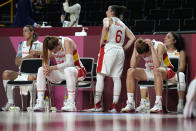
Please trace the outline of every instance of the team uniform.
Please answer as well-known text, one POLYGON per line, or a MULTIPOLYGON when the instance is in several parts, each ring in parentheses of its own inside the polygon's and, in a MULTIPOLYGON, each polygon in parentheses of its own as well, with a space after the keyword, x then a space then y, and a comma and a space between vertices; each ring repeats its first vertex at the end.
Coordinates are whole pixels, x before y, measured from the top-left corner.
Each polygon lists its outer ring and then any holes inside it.
MULTIPOLYGON (((113 23, 110 25, 109 30, 106 35, 104 39, 104 44, 101 48, 98 56, 97 73, 96 93, 94 100, 95 106, 89 109, 84 110, 87 111, 92 111, 99 112, 103 111, 103 109, 101 105, 101 99, 104 86, 104 80, 105 76, 107 76, 112 77, 114 85, 113 92, 113 103, 110 107, 108 111, 109 112, 117 112, 116 109, 116 105, 119 99, 120 94, 121 90, 121 79, 120 79, 123 69, 124 62, 125 58, 123 47, 122 47, 124 43, 125 37, 126 26, 119 18, 115 17, 111 17, 113 23)), ((107 19, 109 18, 104 18, 107 19)))
MULTIPOLYGON (((16 57, 23 58, 29 55, 29 52, 30 46, 27 46, 27 41, 21 41, 23 42, 19 43, 18 47, 18 51, 17 52, 16 57)), ((13 88, 15 87, 10 88, 9 86, 7 89, 7 93, 8 103, 6 105, 4 110, 7 110, 7 108, 9 104, 13 104, 13 88)), ((32 87, 30 86, 21 86, 20 89, 20 93, 26 95, 27 95, 28 91, 30 91, 31 98, 33 94, 32 87)), ((34 41, 32 45, 32 50, 42 51, 42 43, 38 41, 34 41)), ((17 78, 13 81, 27 81, 28 79, 28 75, 26 74, 19 74, 17 78)), ((4 87, 6 88, 7 84, 7 82, 10 80, 3 80, 4 87)), ((32 104, 32 100, 30 103, 32 104)), ((42 56, 37 56, 40 57, 42 56)))
MULTIPOLYGON (((135 111, 135 103, 133 99, 133 95, 132 93, 130 97, 128 92, 128 99, 126 107, 121 110, 121 112, 140 112, 144 113, 148 112, 150 108, 150 103, 149 99, 141 99, 140 105, 135 111)), ((169 59, 167 52, 165 52, 162 57, 161 60, 161 67, 165 68, 167 72, 167 78, 168 80, 174 78, 175 74, 175 72, 173 70, 174 68, 169 59)), ((143 58, 145 62, 145 66, 146 68, 144 70, 146 74, 147 78, 147 81, 154 81, 154 75, 153 71, 154 67, 152 56, 153 55, 151 55, 147 57, 143 57, 143 58)), ((153 107, 150 111, 153 112, 162 112, 162 106, 160 104, 155 104, 156 106, 153 107), (157 109, 157 105, 158 105, 158 111, 157 109)), ((163 45, 163 43, 155 40, 152 40, 152 43, 156 52, 157 52, 158 47, 160 44, 163 45)), ((144 89, 148 87, 142 86, 139 87, 142 89, 144 89)))
MULTIPOLYGON (((162 65, 159 67, 163 67, 167 69, 167 79, 170 79, 174 77, 175 76, 175 72, 173 70, 174 68, 169 59, 167 52, 165 52, 162 57, 161 64, 162 65)), ((149 56, 144 58, 143 58, 145 62, 145 67, 146 67, 145 71, 147 78, 148 82, 150 80, 154 80, 154 76, 153 72, 154 66, 152 58, 152 55, 149 56)), ((158 41, 152 40, 153 45, 155 50, 157 51, 158 45, 160 44, 164 45, 162 43, 158 41)))
MULTIPOLYGON (((53 70, 50 74, 49 76, 45 76, 43 72, 43 67, 40 67, 38 71, 37 82, 37 90, 40 91, 40 90, 45 91, 46 89, 46 78, 50 81, 54 83, 59 83, 65 80, 66 80, 67 87, 68 91, 68 101, 71 106, 68 110, 66 106, 66 103, 64 103, 64 107, 60 108, 63 110, 68 111, 76 111, 75 104, 75 85, 77 80, 84 80, 84 79, 86 76, 86 71, 79 58, 79 55, 77 50, 74 50, 73 52, 73 56, 74 66, 70 67, 68 67, 58 68, 59 67, 63 64, 66 63, 66 54, 66 50, 64 46, 64 39, 69 39, 71 38, 63 37, 62 40, 62 49, 55 54, 55 59, 56 61, 58 70, 53 70), (72 94, 71 96, 69 95, 72 94)), ((39 109, 44 107, 40 107, 39 104, 36 106, 38 107, 34 107, 34 110, 41 110, 39 109)), ((39 101, 36 103, 41 103, 40 102, 39 98, 37 101, 39 101)), ((41 104, 40 104, 41 106, 43 105, 41 104)))
POLYGON ((105 38, 105 45, 101 47, 99 54, 97 70, 98 74, 99 73, 105 74, 106 76, 115 77, 120 77, 122 73, 123 69, 124 61, 125 57, 124 55, 124 51, 122 47, 123 44, 125 39, 125 33, 126 27, 124 23, 119 19, 115 17, 112 17, 113 23, 110 27, 105 38))

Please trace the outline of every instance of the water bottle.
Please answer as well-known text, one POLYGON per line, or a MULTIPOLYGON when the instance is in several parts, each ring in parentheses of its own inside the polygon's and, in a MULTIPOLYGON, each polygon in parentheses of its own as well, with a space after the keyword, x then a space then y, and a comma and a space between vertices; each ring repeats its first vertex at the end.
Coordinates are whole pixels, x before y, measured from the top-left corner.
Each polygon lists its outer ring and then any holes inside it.
POLYGON ((46 96, 45 101, 45 108, 46 112, 49 112, 49 98, 50 97, 46 96))

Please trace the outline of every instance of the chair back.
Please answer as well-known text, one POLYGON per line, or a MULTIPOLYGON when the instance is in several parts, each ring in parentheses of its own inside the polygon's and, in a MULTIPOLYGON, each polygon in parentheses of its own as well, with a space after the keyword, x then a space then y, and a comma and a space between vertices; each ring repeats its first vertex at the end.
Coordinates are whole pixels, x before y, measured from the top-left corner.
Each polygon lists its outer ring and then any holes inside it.
POLYGON ((177 72, 179 71, 179 59, 177 58, 170 58, 170 61, 173 66, 174 66, 174 70, 172 71, 177 72))
POLYGON ((21 65, 20 69, 20 73, 27 74, 37 74, 39 67, 43 66, 42 65, 42 58, 29 58, 27 59, 23 59, 21 65))
POLYGON ((84 57, 80 58, 80 60, 85 68, 87 72, 87 76, 88 74, 92 76, 93 74, 93 68, 94 62, 94 58, 87 57, 84 57))

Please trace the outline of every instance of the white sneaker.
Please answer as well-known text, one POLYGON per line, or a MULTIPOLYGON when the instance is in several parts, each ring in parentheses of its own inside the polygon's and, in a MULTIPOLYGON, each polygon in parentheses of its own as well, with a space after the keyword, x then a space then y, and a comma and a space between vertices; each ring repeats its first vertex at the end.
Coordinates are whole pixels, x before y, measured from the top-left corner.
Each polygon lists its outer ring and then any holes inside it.
POLYGON ((2 107, 3 112, 4 111, 9 111, 11 106, 12 108, 13 106, 13 104, 7 103, 6 104, 4 107, 2 107))
POLYGON ((150 109, 150 113, 163 113, 162 106, 162 104, 156 103, 155 103, 153 108, 150 109))
POLYGON ((69 112, 73 112, 78 111, 76 109, 75 102, 72 102, 68 100, 68 101, 64 103, 64 105, 61 109, 62 111, 69 112))
POLYGON ((9 109, 9 111, 14 112, 19 112, 20 111, 20 107, 15 106, 11 106, 9 109))
POLYGON ((101 101, 99 102, 94 105, 93 106, 93 107, 82 110, 85 112, 102 112, 103 110, 102 106, 101 101))
POLYGON ((127 103, 126 107, 125 107, 121 109, 121 113, 130 113, 128 112, 132 113, 135 112, 135 102, 131 103, 128 103, 128 100, 127 103))
POLYGON ((110 107, 108 111, 110 113, 117 113, 116 107, 116 103, 113 103, 110 107))
POLYGON ((140 103, 140 106, 136 108, 136 112, 139 113, 148 113, 150 109, 150 101, 149 100, 145 100, 145 101, 140 103))
POLYGON ((44 108, 45 107, 44 100, 37 99, 36 105, 35 105, 33 109, 35 113, 36 112, 44 112, 45 111, 44 108))
POLYGON ((177 108, 177 113, 182 114, 183 113, 183 109, 184 107, 182 103, 178 103, 177 108))

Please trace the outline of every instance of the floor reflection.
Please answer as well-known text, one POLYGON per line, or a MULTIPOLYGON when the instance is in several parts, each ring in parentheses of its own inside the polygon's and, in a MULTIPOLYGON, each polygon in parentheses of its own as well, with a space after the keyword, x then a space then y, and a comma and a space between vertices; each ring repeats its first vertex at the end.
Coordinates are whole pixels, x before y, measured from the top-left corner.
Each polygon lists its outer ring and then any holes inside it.
POLYGON ((99 131, 103 130, 108 131, 131 131, 135 130, 142 131, 148 131, 157 130, 161 131, 174 130, 178 131, 182 130, 195 131, 196 127, 196 120, 188 120, 184 119, 182 115, 168 115, 170 114, 165 115, 143 114, 131 114, 99 113, 67 113, 63 112, 57 113, 38 113, 30 112, 32 113, 24 112, 0 112, 0 130, 9 131, 16 130, 41 131, 45 130, 49 131, 52 130, 56 131, 60 130, 69 131, 73 131, 78 130, 83 131, 99 131))

